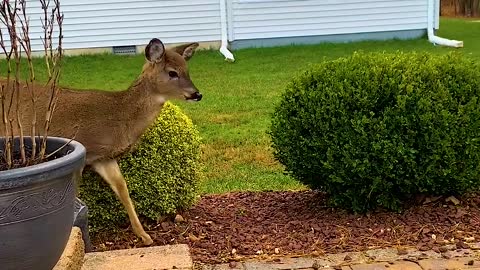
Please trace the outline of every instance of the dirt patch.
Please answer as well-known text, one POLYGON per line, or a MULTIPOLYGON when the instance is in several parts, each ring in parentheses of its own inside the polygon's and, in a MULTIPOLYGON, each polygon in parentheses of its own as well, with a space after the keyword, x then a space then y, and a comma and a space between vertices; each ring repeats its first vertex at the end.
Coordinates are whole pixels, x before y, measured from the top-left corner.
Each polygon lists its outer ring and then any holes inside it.
POLYGON ((226 114, 218 113, 220 114, 213 115, 210 119, 211 122, 216 124, 231 123, 236 123, 240 122, 240 118, 238 115, 234 114, 226 114))
POLYGON ((211 168, 207 173, 206 177, 210 179, 215 178, 220 178, 232 173, 234 166, 239 165, 247 164, 264 168, 280 169, 282 167, 280 163, 274 159, 271 148, 266 145, 249 145, 235 146, 227 143, 223 144, 219 143, 217 144, 208 144, 202 145, 202 161, 211 168))
POLYGON ((213 159, 217 161, 222 160, 229 163, 238 164, 252 164, 263 167, 282 166, 273 158, 272 150, 269 146, 265 145, 246 145, 242 146, 224 145, 219 146, 214 144, 211 144, 202 146, 202 150, 203 154, 202 159, 206 162, 213 159))
MULTIPOLYGON (((324 194, 313 191, 300 191, 298 192, 248 192, 205 196, 191 209, 181 214, 185 221, 175 223, 173 219, 156 224, 150 224, 149 232, 157 245, 184 243, 189 244, 195 261, 206 263, 218 263, 253 256, 269 254, 299 255, 333 253, 352 251, 362 251, 374 248, 406 246, 416 247, 421 250, 437 249, 447 244, 455 244, 459 247, 464 247, 466 241, 480 241, 480 195, 470 196, 461 199, 460 204, 456 201, 441 199, 411 208, 402 213, 378 212, 367 215, 356 215, 326 207, 324 194)), ((93 238, 96 250, 126 249, 141 245, 130 231, 126 231, 118 233, 106 232, 93 238)))

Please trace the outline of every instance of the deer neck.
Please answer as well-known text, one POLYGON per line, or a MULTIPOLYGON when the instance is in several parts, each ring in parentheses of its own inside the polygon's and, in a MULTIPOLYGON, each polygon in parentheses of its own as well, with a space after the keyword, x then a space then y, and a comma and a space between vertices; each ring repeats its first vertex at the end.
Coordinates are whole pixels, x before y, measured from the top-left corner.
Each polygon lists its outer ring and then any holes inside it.
POLYGON ((126 91, 119 92, 121 96, 119 99, 123 106, 129 107, 140 113, 147 113, 151 112, 156 115, 161 109, 166 101, 166 98, 154 93, 153 89, 158 88, 158 86, 151 82, 151 80, 144 76, 140 76, 140 77, 136 79, 126 91))
POLYGON ((145 129, 153 123, 163 107, 166 99, 160 96, 155 96, 152 91, 156 86, 147 78, 141 75, 137 80, 136 79, 126 91, 119 92, 120 96, 118 97, 119 107, 118 109, 125 108, 125 113, 124 117, 126 118, 134 137, 138 137, 143 133, 145 129))

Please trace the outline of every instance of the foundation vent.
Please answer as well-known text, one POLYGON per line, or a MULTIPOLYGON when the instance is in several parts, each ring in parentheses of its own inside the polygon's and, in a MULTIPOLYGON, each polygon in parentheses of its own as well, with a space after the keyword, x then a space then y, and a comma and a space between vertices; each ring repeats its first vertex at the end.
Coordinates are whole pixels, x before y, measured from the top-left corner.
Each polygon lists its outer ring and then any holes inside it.
POLYGON ((114 46, 113 49, 113 54, 126 55, 136 54, 136 46, 114 46))

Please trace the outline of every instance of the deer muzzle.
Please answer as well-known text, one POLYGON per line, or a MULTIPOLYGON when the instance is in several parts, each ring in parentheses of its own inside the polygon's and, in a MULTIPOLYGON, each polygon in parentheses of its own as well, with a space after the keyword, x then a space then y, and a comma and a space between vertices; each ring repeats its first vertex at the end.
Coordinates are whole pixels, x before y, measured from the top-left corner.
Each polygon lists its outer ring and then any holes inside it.
POLYGON ((200 101, 202 99, 202 95, 201 93, 197 91, 198 92, 195 92, 188 97, 186 97, 186 100, 193 101, 200 101))

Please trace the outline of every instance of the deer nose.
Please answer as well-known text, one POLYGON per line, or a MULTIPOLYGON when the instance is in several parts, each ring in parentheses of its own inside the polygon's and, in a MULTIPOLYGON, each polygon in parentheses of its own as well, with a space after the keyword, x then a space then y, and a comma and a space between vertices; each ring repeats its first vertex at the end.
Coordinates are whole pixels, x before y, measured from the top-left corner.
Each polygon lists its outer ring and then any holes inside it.
POLYGON ((195 92, 194 97, 194 98, 196 101, 200 101, 202 99, 203 95, 199 92, 195 92))
POLYGON ((196 101, 200 101, 202 98, 202 94, 199 92, 194 92, 194 93, 187 97, 186 96, 186 100, 196 101))

